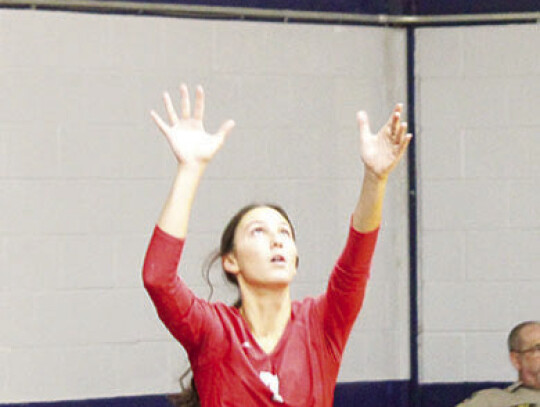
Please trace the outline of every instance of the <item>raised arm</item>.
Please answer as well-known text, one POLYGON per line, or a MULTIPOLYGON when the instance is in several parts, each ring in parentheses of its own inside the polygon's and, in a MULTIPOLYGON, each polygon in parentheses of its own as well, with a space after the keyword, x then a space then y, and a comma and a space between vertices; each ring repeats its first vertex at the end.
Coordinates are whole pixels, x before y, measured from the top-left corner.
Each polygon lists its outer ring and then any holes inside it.
POLYGON ((183 83, 180 88, 181 100, 179 118, 168 93, 164 93, 164 102, 170 123, 165 122, 154 110, 151 114, 158 127, 165 136, 178 162, 177 173, 170 191, 158 221, 158 226, 164 231, 177 238, 184 238, 186 234, 192 205, 199 182, 207 165, 223 144, 226 137, 235 125, 231 119, 223 123, 217 133, 212 135, 206 132, 203 125, 204 109, 204 93, 202 87, 198 86, 196 90, 194 110, 192 115, 188 89, 183 83))
POLYGON ((231 120, 224 123, 215 135, 208 134, 203 128, 204 102, 203 88, 197 87, 194 107, 192 115, 187 87, 183 84, 180 88, 181 99, 180 108, 180 117, 178 117, 168 93, 164 93, 164 100, 169 122, 164 121, 155 111, 151 112, 153 119, 168 141, 178 162, 178 166, 174 182, 158 222, 159 227, 154 230, 145 258, 142 274, 144 285, 154 304, 160 318, 170 331, 188 351, 202 344, 201 338, 207 331, 200 326, 208 328, 209 324, 205 322, 204 308, 197 307, 198 312, 191 312, 187 318, 185 313, 193 304, 196 297, 177 274, 177 269, 183 247, 183 239, 186 235, 191 207, 200 180, 208 163, 220 148, 234 124, 231 120))
POLYGON ((360 232, 369 232, 378 228, 381 222, 383 201, 388 177, 391 172, 399 162, 405 151, 413 135, 407 133, 407 124, 401 121, 402 105, 398 103, 386 124, 382 126, 377 134, 373 134, 370 129, 367 114, 362 111, 358 112, 357 117, 360 135, 361 156, 364 164, 364 175, 361 193, 353 214, 353 228, 360 232))

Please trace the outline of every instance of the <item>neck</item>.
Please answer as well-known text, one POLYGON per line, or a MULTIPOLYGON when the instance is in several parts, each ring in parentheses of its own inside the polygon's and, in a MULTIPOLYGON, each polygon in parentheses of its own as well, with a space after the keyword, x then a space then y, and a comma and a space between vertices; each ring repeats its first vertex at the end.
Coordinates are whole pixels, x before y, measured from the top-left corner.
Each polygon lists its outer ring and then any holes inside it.
POLYGON ((251 290, 242 290, 242 305, 240 311, 242 315, 248 324, 254 337, 265 351, 272 350, 280 339, 290 318, 291 312, 291 303, 289 287, 283 289, 262 292, 255 292, 251 290))

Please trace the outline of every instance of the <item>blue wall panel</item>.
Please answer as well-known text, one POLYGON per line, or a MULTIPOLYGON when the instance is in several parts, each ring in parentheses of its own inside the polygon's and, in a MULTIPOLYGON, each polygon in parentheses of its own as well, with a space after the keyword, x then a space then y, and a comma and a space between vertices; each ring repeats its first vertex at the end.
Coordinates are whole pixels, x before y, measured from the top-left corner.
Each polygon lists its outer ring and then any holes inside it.
MULTIPOLYGON (((540 11, 540 0, 477 0, 473 1, 469 0, 356 0, 298 0, 294 1, 276 0, 177 0, 125 0, 130 2, 174 4, 235 7, 313 11, 339 12, 369 14, 391 14, 395 15, 408 14, 430 15, 511 12, 529 12, 540 11)), ((106 3, 106 1, 96 1, 96 3, 106 3)))
POLYGON ((136 2, 145 3, 158 3, 173 4, 194 5, 213 6, 236 7, 271 9, 282 9, 308 11, 347 12, 367 14, 383 14, 389 12, 388 8, 390 4, 388 0, 360 0, 356 1, 346 0, 298 0, 294 1, 276 0, 250 0, 246 1, 234 0, 191 0, 187 1, 157 0, 135 0, 136 2))
POLYGON ((65 401, 51 402, 33 403, 11 404, 0 404, 1 407, 171 407, 165 396, 140 396, 138 397, 125 397, 105 399, 82 400, 76 401, 65 401))
POLYGON ((342 383, 337 384, 334 401, 334 407, 362 406, 363 407, 381 407, 385 406, 400 407, 409 407, 409 398, 408 393, 409 385, 408 381, 385 381, 383 382, 342 383))
POLYGON ((469 397, 475 392, 482 389, 497 387, 502 388, 507 387, 511 383, 489 382, 484 382, 480 383, 474 382, 468 383, 455 383, 447 384, 443 383, 433 384, 425 384, 421 386, 420 397, 422 407, 453 407, 460 402, 469 397))
POLYGON ((488 13, 530 12, 540 11, 540 1, 536 0, 478 0, 474 1, 468 0, 437 1, 431 0, 416 0, 412 6, 415 10, 412 10, 415 14, 428 15, 463 14, 488 13))
MULTIPOLYGON (((384 381, 376 382, 339 383, 336 388, 334 407, 351 407, 355 406, 368 407, 408 407, 409 385, 408 381, 384 381)), ((420 385, 421 407, 453 407, 458 403, 468 397, 474 392, 481 389, 492 387, 506 387, 510 383, 490 382, 481 383, 448 383, 420 385)), ((107 399, 34 403, 10 404, 0 404, 0 407, 170 407, 166 396, 140 396, 138 397, 126 397, 107 399)))
MULTIPOLYGON (((408 382, 402 381, 383 382, 341 383, 336 386, 334 407, 341 407, 358 406, 367 407, 380 407, 384 406, 401 407, 408 407, 408 382)), ((12 404, 0 404, 1 407, 171 407, 165 396, 141 396, 139 397, 126 397, 107 399, 34 403, 12 404)))

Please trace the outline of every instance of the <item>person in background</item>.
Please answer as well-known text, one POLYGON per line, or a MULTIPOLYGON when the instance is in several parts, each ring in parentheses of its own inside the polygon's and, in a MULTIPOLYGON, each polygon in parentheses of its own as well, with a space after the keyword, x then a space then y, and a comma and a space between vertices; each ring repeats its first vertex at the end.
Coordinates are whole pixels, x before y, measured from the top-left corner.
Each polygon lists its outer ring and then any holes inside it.
POLYGON ((527 321, 519 324, 512 329, 508 337, 508 346, 511 362, 518 374, 518 380, 510 386, 504 389, 488 389, 477 392, 470 398, 457 405, 459 407, 540 407, 540 321, 527 321))

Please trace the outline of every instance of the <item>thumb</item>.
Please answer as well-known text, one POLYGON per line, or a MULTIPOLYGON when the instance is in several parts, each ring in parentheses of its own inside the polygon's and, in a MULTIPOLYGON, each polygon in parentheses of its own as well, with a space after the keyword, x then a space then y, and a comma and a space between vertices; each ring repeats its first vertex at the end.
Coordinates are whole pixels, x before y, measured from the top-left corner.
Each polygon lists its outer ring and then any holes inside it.
POLYGON ((235 126, 235 122, 232 120, 228 120, 222 124, 217 133, 216 133, 219 137, 226 138, 231 131, 234 127, 235 126))
POLYGON ((364 111, 359 111, 357 114, 357 122, 361 137, 365 137, 371 134, 368 117, 366 112, 364 111))
POLYGON ((152 118, 160 130, 167 139, 170 143, 171 142, 170 133, 169 135, 170 126, 166 124, 166 123, 153 109, 150 113, 152 118))

